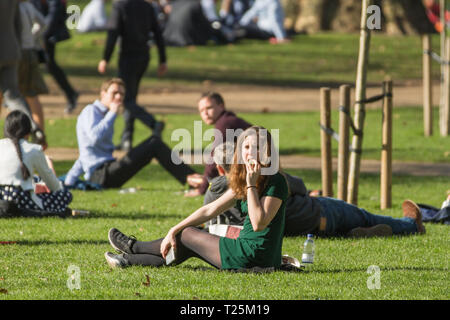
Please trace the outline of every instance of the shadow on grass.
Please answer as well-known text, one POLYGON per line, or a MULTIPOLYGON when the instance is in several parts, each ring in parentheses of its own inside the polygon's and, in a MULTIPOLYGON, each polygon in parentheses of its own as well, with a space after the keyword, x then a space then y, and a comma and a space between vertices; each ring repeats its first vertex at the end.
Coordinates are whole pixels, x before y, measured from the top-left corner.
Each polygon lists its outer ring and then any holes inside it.
POLYGON ((105 214, 93 212, 87 216, 83 217, 78 217, 74 219, 114 219, 137 220, 143 220, 141 219, 150 220, 155 219, 159 220, 164 219, 174 219, 172 218, 181 219, 185 217, 185 216, 181 214, 175 214, 153 213, 124 213, 126 212, 121 213, 117 212, 118 213, 105 213, 105 214))
POLYGON ((157 220, 164 219, 173 219, 171 218, 181 219, 185 217, 183 214, 171 214, 155 213, 151 214, 145 213, 108 213, 104 214, 100 213, 90 212, 87 216, 69 217, 61 217, 56 215, 54 216, 31 217, 21 216, 13 216, 2 219, 16 219, 20 218, 33 219, 50 219, 54 218, 59 219, 73 219, 77 220, 84 219, 118 219, 139 220, 146 219, 144 220, 159 219, 157 220))
MULTIPOLYGON (((410 266, 408 267, 390 267, 380 268, 381 271, 414 271, 418 272, 429 271, 433 271, 446 272, 449 270, 445 268, 422 267, 410 266)), ((367 272, 367 268, 343 268, 345 269, 325 270, 305 270, 305 273, 311 273, 328 274, 326 273, 334 274, 347 272, 349 273, 356 272, 360 273, 361 272, 365 273, 367 272)))
POLYGON ((16 245, 27 246, 31 246, 52 245, 64 245, 68 244, 73 245, 105 245, 109 244, 109 240, 63 240, 59 241, 43 240, 34 240, 32 241, 27 240, 23 241, 18 241, 15 243, 16 245))
MULTIPOLYGON (((226 72, 219 72, 215 69, 211 70, 207 69, 199 72, 199 70, 192 70, 188 68, 181 68, 168 72, 162 81, 171 83, 175 81, 201 83, 207 79, 216 83, 226 83, 246 85, 289 87, 308 89, 318 89, 322 87, 328 87, 332 89, 336 89, 343 84, 355 85, 351 82, 345 81, 309 81, 299 80, 296 74, 283 78, 272 77, 269 75, 264 75, 264 71, 257 73, 247 73, 244 77, 241 72, 232 71, 226 72)), ((98 73, 95 65, 90 66, 64 66, 64 71, 68 74, 75 77, 88 78, 85 80, 98 79, 98 73)), ((117 68, 113 63, 107 74, 111 76, 117 73, 117 68)), ((367 87, 380 87, 380 83, 368 83, 367 87)), ((149 77, 154 76, 149 70, 144 74, 149 77)), ((265 70, 266 74, 272 72, 265 70)))

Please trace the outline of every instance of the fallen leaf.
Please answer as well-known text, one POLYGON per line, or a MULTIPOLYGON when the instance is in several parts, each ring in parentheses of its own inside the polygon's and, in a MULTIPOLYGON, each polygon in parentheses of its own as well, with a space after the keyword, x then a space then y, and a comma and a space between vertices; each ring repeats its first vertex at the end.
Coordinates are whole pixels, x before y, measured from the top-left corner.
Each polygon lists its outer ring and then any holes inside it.
POLYGON ((113 208, 118 206, 117 205, 117 203, 116 205, 115 203, 110 206, 113 207, 113 208))
POLYGON ((141 283, 145 286, 148 287, 150 284, 150 279, 148 275, 146 275, 146 280, 148 281, 141 283))

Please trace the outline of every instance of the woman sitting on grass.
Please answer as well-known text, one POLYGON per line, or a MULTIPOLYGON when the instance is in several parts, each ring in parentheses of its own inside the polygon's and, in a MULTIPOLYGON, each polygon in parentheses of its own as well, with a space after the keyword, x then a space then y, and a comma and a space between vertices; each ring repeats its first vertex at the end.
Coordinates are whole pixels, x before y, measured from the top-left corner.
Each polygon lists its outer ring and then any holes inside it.
POLYGON ((149 242, 142 242, 123 234, 117 229, 111 229, 108 235, 111 245, 122 254, 117 255, 109 252, 105 253, 105 257, 110 267, 124 267, 132 265, 155 266, 161 266, 172 262, 167 258, 169 251, 173 249, 175 258, 173 263, 179 264, 192 257, 200 258, 218 269, 237 269, 258 267, 265 268, 279 268, 281 264, 281 254, 285 215, 285 204, 288 194, 287 184, 282 174, 278 172, 278 153, 274 154, 270 133, 262 127, 255 126, 249 128, 240 135, 237 144, 230 175, 230 189, 217 200, 206 205, 197 210, 181 222, 169 230, 165 238, 149 242), (195 228, 236 205, 247 216, 244 223, 244 227, 237 239, 233 239, 216 236, 195 228))
POLYGON ((28 142, 27 140, 31 132, 31 123, 29 118, 25 113, 16 110, 9 113, 5 120, 4 129, 5 138, 0 140, 0 200, 14 202, 18 209, 26 210, 30 216, 51 215, 65 215, 72 198, 71 193, 62 188, 62 184, 57 178, 52 170, 49 166, 49 160, 42 151, 42 146, 28 142), (35 170, 37 172, 51 192, 38 194, 34 193, 33 179, 32 174, 35 170))

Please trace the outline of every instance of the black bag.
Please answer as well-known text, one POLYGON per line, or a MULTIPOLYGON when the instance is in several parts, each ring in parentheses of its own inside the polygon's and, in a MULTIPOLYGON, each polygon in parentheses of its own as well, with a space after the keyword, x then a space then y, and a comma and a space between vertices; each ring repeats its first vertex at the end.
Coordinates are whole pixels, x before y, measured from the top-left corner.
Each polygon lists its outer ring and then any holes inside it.
POLYGON ((11 217, 16 216, 19 214, 19 210, 17 206, 14 202, 10 201, 0 200, 0 218, 5 217, 11 217))
POLYGON ((16 202, 10 201, 0 200, 0 218, 23 217, 32 217, 36 218, 49 217, 57 216, 58 217, 64 218, 68 217, 72 215, 72 211, 69 207, 65 212, 59 213, 51 212, 34 210, 30 209, 19 209, 15 203, 16 202))

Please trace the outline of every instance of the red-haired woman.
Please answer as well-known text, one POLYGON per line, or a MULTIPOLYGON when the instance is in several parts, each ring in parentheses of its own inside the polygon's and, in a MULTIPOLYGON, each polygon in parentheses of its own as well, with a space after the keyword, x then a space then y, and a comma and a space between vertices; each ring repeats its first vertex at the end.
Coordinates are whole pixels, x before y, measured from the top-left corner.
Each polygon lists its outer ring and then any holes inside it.
POLYGON ((165 238, 148 242, 141 242, 132 237, 128 237, 115 228, 111 229, 108 235, 110 243, 121 254, 105 253, 105 257, 109 265, 113 267, 125 267, 130 265, 161 266, 166 264, 166 257, 172 248, 175 253, 174 264, 179 264, 191 257, 197 257, 220 269, 235 269, 259 267, 264 268, 271 267, 278 268, 281 264, 281 254, 285 215, 285 204, 288 194, 288 188, 284 176, 278 172, 278 154, 274 148, 270 133, 262 127, 255 126, 247 129, 239 137, 237 144, 230 175, 230 189, 217 200, 206 205, 197 210, 181 222, 169 230, 165 238), (216 236, 200 230, 196 227, 220 214, 233 206, 237 206, 246 216, 244 227, 237 239, 233 239, 216 236))

